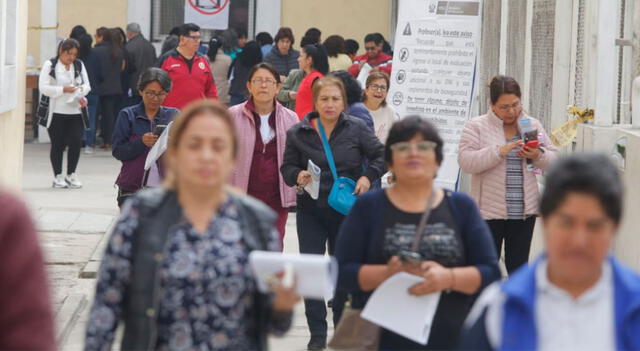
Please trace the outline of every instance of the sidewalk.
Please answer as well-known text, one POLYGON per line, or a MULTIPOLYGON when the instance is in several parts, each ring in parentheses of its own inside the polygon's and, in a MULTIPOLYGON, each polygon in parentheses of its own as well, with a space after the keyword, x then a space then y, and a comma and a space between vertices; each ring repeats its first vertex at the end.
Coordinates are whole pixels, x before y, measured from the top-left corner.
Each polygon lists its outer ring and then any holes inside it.
MULTIPOLYGON (((41 242, 44 252, 52 286, 54 309, 58 329, 59 349, 68 351, 82 350, 85 326, 88 320, 88 313, 94 293, 95 281, 91 272, 96 270, 103 249, 105 233, 118 215, 118 209, 116 203, 116 190, 113 185, 121 165, 108 152, 98 151, 91 155, 82 154, 77 172, 84 185, 82 189, 52 189, 51 184, 53 177, 49 160, 49 144, 25 144, 23 189, 26 202, 31 209, 38 226, 41 242), (96 263, 85 268, 90 261, 96 263)), ((300 302, 296 307, 293 327, 284 338, 270 338, 271 350, 286 351, 306 350, 309 335, 304 314, 304 305, 300 302)), ((298 246, 295 223, 295 214, 289 217, 285 239, 285 252, 298 252, 298 246)), ((329 310, 327 319, 331 322, 332 316, 329 310)), ((120 345, 114 344, 113 350, 118 350, 120 345)))

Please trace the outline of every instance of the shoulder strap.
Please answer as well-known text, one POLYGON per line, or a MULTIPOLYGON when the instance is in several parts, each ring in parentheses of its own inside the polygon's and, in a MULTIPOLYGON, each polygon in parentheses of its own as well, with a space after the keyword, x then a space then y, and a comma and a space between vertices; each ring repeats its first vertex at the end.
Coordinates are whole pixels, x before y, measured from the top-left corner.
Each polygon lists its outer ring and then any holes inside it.
POLYGON ((334 181, 338 179, 338 177, 332 151, 328 142, 327 137, 326 137, 324 128, 320 120, 317 121, 317 122, 323 144, 324 150, 326 155, 327 161, 331 170, 332 174, 334 178, 334 181))
MULTIPOLYGON (((422 238, 423 232, 431 212, 437 189, 435 186, 432 190, 430 195, 428 199, 427 206, 425 211, 421 217, 412 246, 412 251, 417 252, 419 244, 422 238)), ((443 199, 444 202, 447 199, 443 199)), ((446 193, 445 196, 446 198, 446 193)))
POLYGON ((49 74, 52 78, 56 79, 55 67, 56 67, 58 61, 57 57, 55 57, 50 59, 51 65, 51 69, 49 74))

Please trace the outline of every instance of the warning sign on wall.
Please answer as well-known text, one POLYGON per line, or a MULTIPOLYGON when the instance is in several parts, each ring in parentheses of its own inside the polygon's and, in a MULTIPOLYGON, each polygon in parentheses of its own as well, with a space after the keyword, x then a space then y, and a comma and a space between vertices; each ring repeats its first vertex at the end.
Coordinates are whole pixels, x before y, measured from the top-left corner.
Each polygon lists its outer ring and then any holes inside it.
POLYGON ((194 23, 204 29, 228 29, 230 0, 185 0, 185 14, 184 23, 194 23))
POLYGON ((457 162, 458 144, 462 130, 471 113, 477 61, 477 49, 480 43, 481 0, 452 1, 430 0, 403 0, 400 4, 396 34, 391 85, 388 98, 400 118, 412 115, 419 115, 429 120, 437 127, 444 142, 444 161, 438 173, 437 185, 454 189, 458 178, 459 168, 457 162))

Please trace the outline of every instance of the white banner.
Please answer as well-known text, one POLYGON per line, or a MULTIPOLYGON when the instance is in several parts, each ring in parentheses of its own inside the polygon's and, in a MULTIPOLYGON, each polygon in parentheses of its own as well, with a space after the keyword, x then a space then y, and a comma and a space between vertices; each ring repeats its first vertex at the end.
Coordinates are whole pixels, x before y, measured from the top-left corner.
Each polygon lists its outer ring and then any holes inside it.
POLYGON ((185 14, 184 23, 194 23, 204 29, 219 29, 223 30, 228 28, 229 16, 230 0, 185 0, 185 14))
POLYGON ((411 115, 420 115, 430 120, 437 127, 444 142, 444 160, 438 173, 437 185, 454 190, 458 179, 459 167, 457 162, 458 144, 463 127, 470 116, 474 91, 477 62, 477 49, 480 45, 481 15, 482 0, 454 1, 420 0, 403 0, 400 4, 394 47, 393 69, 388 100, 401 118, 411 115))

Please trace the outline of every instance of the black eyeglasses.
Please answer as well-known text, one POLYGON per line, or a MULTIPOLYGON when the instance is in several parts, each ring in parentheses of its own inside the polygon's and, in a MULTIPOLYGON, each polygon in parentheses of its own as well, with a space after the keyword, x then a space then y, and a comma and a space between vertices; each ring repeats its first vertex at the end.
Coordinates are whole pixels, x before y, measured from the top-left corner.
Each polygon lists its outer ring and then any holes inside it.
POLYGON ((143 92, 146 97, 152 99, 165 99, 168 94, 165 92, 159 92, 161 93, 150 91, 145 91, 143 92))
POLYGON ((376 50, 377 47, 376 46, 368 47, 365 46, 365 50, 368 51, 372 51, 376 50))
POLYGON ((202 38, 202 36, 200 35, 186 35, 185 37, 196 40, 200 41, 202 38))

